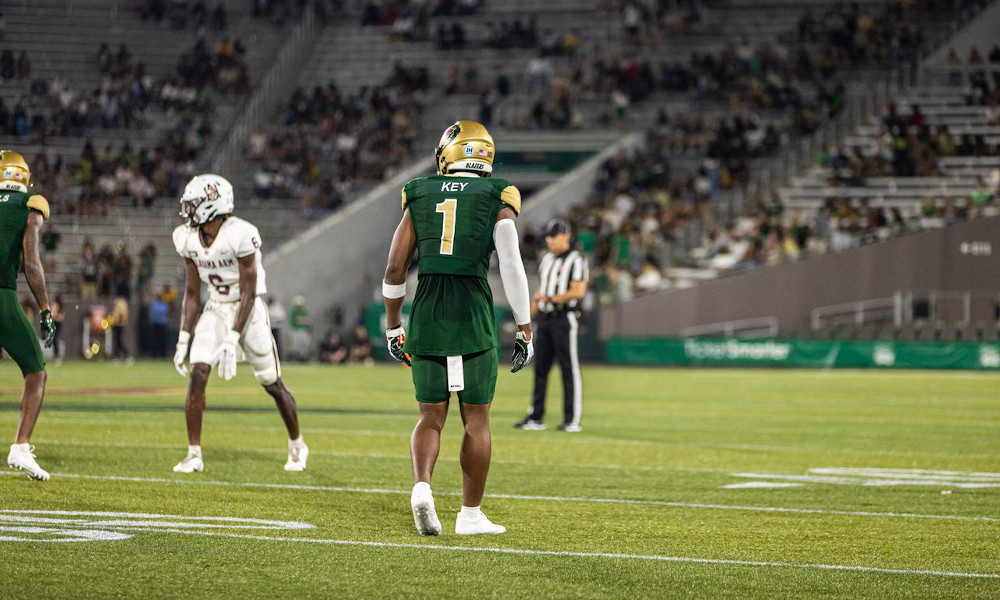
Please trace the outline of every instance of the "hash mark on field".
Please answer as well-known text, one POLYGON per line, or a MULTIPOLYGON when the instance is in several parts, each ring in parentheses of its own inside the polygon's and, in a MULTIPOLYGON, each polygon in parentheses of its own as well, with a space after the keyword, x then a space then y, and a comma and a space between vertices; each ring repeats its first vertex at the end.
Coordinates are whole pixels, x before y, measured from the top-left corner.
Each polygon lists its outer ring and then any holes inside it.
MULTIPOLYGON (((917 519, 1000 522, 1000 517, 861 511, 716 504, 651 500, 574 497, 539 495, 500 494, 492 493, 485 496, 491 498, 516 500, 570 502, 648 506, 781 513, 917 519)), ((145 483, 161 483, 185 485, 201 485, 248 488, 259 488, 370 494, 411 495, 411 490, 308 485, 185 479, 147 478, 120 476, 53 473, 55 477, 79 479, 145 483)), ((462 496, 461 492, 436 491, 437 496, 462 496)), ((17 472, 0 471, 1 475, 24 476, 17 472)))
POLYGON ((655 561, 696 564, 807 569, 907 575, 986 579, 1000 579, 1000 574, 889 568, 852 565, 801 563, 706 558, 597 552, 480 547, 426 545, 420 544, 310 538, 289 538, 244 534, 236 534, 187 530, 170 530, 160 529, 156 531, 184 534, 268 541, 277 541, 334 545, 464 552, 580 558, 599 558, 655 561))

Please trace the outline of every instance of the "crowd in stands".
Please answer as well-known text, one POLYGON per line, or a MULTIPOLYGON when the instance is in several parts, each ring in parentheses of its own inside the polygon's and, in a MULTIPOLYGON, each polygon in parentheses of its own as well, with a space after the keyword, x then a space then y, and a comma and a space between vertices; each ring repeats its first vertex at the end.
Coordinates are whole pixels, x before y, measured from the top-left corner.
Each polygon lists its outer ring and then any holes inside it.
POLYGON ((376 26, 391 27, 397 31, 404 29, 411 30, 426 29, 428 17, 457 17, 474 15, 481 4, 481 0, 370 0, 365 2, 362 9, 361 26, 376 26))
POLYGON ((152 149, 135 149, 127 141, 117 149, 109 143, 99 152, 90 141, 86 142, 78 159, 71 165, 60 159, 52 160, 43 152, 29 159, 35 189, 44 190, 56 214, 108 215, 113 213, 115 205, 123 199, 137 206, 148 206, 155 197, 175 197, 194 170, 193 156, 208 143, 211 133, 206 122, 196 128, 193 123, 187 122, 171 133, 171 139, 176 135, 177 139, 152 149))
MULTIPOLYGON (((173 30, 183 30, 190 26, 198 30, 209 28, 215 31, 223 31, 227 29, 228 23, 228 14, 224 3, 219 2, 212 8, 203 0, 191 2, 187 0, 143 0, 138 7, 138 16, 144 21, 150 20, 157 23, 169 25, 173 30)), ((260 3, 255 2, 255 6, 260 3)))
MULTIPOLYGON (((97 62, 104 77, 98 88, 88 91, 74 90, 63 76, 56 76, 50 81, 38 79, 31 82, 28 98, 9 108, 0 98, 0 134, 32 138, 39 143, 45 143, 47 136, 86 137, 91 130, 145 127, 149 118, 148 107, 155 103, 171 114, 181 112, 207 114, 211 112, 213 98, 220 92, 247 93, 250 83, 244 58, 245 48, 239 40, 232 41, 225 37, 211 51, 205 38, 200 38, 192 50, 181 55, 175 70, 165 81, 157 84, 147 75, 144 63, 135 63, 131 52, 124 42, 114 51, 106 42, 99 45, 97 62)), ((30 71, 23 78, 30 78, 30 71)))
MULTIPOLYGON (((951 194, 936 188, 923 194, 919 207, 903 209, 862 198, 852 198, 849 188, 865 186, 867 177, 938 177, 939 159, 954 156, 1000 156, 1000 146, 975 135, 952 136, 946 127, 930 127, 917 104, 902 113, 895 104, 889 106, 878 131, 871 136, 871 147, 857 146, 851 153, 839 148, 817 157, 817 166, 825 176, 829 188, 845 187, 844 195, 827 197, 816 210, 786 208, 776 199, 757 203, 745 215, 726 225, 715 224, 710 208, 719 191, 732 186, 733 174, 721 163, 707 159, 696 173, 678 178, 671 173, 668 148, 673 138, 660 127, 650 131, 645 149, 630 154, 623 151, 605 162, 599 171, 594 190, 585 203, 569 212, 579 248, 590 256, 595 292, 602 302, 628 298, 635 293, 667 287, 666 271, 671 266, 703 267, 725 272, 796 260, 807 255, 841 250, 1000 212, 1000 167, 978 176, 974 191, 951 194), (703 230, 703 239, 685 254, 675 242, 691 231, 703 230), (687 227, 693 223, 702 226, 696 230, 687 227)), ((533 231, 526 231, 521 252, 527 257, 536 259, 544 248, 544 240, 533 231)))
MULTIPOLYGON (((109 129, 137 127, 143 125, 147 107, 152 99, 152 81, 146 74, 143 63, 135 64, 127 45, 121 44, 115 52, 105 43, 100 46, 97 57, 101 72, 106 75, 98 88, 88 91, 74 90, 62 75, 49 80, 39 79, 31 80, 27 98, 22 99, 13 107, 8 107, 0 98, 0 134, 17 136, 23 138, 31 136, 40 143, 44 143, 47 136, 80 137, 88 130, 99 128, 109 129)), ((30 80, 30 67, 23 51, 18 63, 23 65, 18 78, 30 80)))
POLYGON ((381 180, 391 168, 402 166, 411 156, 416 135, 416 120, 421 108, 412 92, 426 89, 429 80, 426 69, 409 69, 398 64, 384 85, 359 90, 356 94, 342 93, 335 83, 309 91, 297 88, 289 99, 284 120, 287 129, 271 134, 261 131, 251 135, 246 155, 255 165, 255 192, 258 197, 301 197, 304 210, 336 208, 349 199, 357 181, 381 180))

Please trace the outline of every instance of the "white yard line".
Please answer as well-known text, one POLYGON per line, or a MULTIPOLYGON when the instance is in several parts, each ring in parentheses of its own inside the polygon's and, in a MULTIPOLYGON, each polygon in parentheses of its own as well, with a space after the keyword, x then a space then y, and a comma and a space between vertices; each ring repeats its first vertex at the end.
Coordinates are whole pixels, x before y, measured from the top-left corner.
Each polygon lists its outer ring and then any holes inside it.
MULTIPOLYGON (((124 442, 67 441, 63 440, 40 439, 36 442, 41 445, 95 447, 113 447, 163 449, 176 449, 182 447, 175 444, 139 444, 124 442)), ((685 469, 672 469, 664 467, 637 465, 605 464, 573 463, 561 463, 563 468, 626 470, 661 472, 668 471, 679 471, 685 469)), ((409 454, 394 454, 370 452, 345 452, 317 450, 311 449, 310 456, 324 456, 404 460, 408 462, 412 459, 409 454)), ((547 464, 535 462, 494 459, 491 464, 542 467, 549 468, 547 464)), ((282 448, 269 449, 255 448, 234 448, 240 452, 263 454, 284 455, 286 450, 282 448)), ((460 457, 439 457, 438 462, 460 462, 460 457)))
POLYGON ((1000 481, 984 479, 976 480, 961 480, 957 478, 945 479, 936 477, 921 479, 914 479, 909 476, 903 476, 890 478, 858 477, 823 475, 797 475, 773 473, 730 473, 734 477, 762 480, 777 480, 807 483, 815 483, 839 485, 847 485, 871 487, 898 486, 934 486, 970 489, 977 489, 1000 488, 1000 481))
POLYGON ((690 557, 554 550, 429 545, 419 544, 308 538, 293 538, 187 530, 152 529, 148 531, 255 540, 385 548, 429 550, 453 552, 468 552, 516 555, 637 560, 697 564, 761 567, 769 567, 907 575, 986 579, 1000 579, 1000 574, 926 570, 897 569, 852 565, 821 564, 721 559, 690 557))
MULTIPOLYGON (((1000 522, 1000 517, 861 511, 795 508, 741 505, 734 505, 648 500, 552 496, 548 495, 486 494, 488 498, 535 501, 573 502, 603 504, 617 504, 639 506, 661 506, 665 507, 781 513, 917 519, 994 522, 1000 522)), ((365 488, 246 482, 235 482, 189 479, 145 478, 120 476, 53 473, 53 477, 60 478, 146 483, 160 483, 184 485, 200 485, 247 488, 258 488, 369 494, 409 495, 411 490, 399 489, 365 488)), ((461 492, 448 492, 436 491, 437 496, 461 496, 461 492)), ((23 473, 12 471, 0 471, 1 474, 24 477, 23 473)))

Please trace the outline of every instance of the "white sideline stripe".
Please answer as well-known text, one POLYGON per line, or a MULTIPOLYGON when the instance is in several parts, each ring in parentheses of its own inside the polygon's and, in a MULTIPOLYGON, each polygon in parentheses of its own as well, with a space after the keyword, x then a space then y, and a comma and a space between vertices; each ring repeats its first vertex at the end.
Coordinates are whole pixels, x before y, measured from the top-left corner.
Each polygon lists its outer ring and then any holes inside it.
POLYGON ((897 486, 938 486, 973 489, 994 488, 1000 488, 1000 480, 987 480, 959 481, 955 478, 949 479, 932 478, 914 479, 906 476, 887 478, 833 476, 776 474, 759 473, 731 473, 730 476, 762 480, 774 479, 810 483, 819 483, 841 485, 856 485, 870 487, 897 486))
POLYGON ((465 552, 492 553, 496 554, 590 558, 624 559, 681 563, 761 567, 770 567, 910 575, 964 578, 1000 579, 1000 574, 925 570, 900 569, 850 565, 799 563, 706 558, 597 552, 590 552, 481 547, 447 546, 401 543, 309 538, 291 538, 229 533, 155 529, 150 531, 218 537, 225 537, 266 541, 276 541, 335 545, 465 552))
MULTIPOLYGON (((541 495, 497 494, 485 494, 486 498, 538 501, 572 502, 647 506, 748 511, 799 514, 810 514, 917 519, 1000 522, 1000 517, 884 512, 817 509, 677 502, 671 501, 604 498, 568 497, 541 495)), ((186 480, 177 479, 52 473, 54 477, 80 479, 148 483, 162 483, 186 485, 205 485, 233 487, 280 489, 375 494, 410 495, 412 490, 307 485, 246 482, 234 482, 207 480, 201 481, 192 479, 186 480)), ((436 491, 435 496, 461 496, 462 492, 448 492, 436 491)), ((23 473, 0 470, 0 474, 23 477, 23 473)))

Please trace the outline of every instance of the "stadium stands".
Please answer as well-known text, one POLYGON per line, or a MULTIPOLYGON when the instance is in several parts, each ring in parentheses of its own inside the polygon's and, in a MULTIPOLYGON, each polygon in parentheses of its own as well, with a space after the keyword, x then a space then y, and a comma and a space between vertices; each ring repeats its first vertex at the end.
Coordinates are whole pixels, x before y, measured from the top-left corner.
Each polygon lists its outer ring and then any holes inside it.
MULTIPOLYGON (((876 0, 841 5, 805 0, 732 0, 678 4, 557 0, 544 5, 518 0, 509 2, 401 3, 312 3, 320 30, 291 87, 275 91, 280 108, 249 136, 241 162, 229 175, 238 187, 241 213, 270 215, 258 220, 269 248, 294 235, 299 222, 348 203, 429 151, 444 125, 458 117, 479 117, 507 140, 541 130, 646 131, 648 145, 638 156, 616 156, 601 170, 593 195, 574 216, 586 247, 606 269, 594 269, 604 298, 669 285, 688 285, 736 265, 773 264, 799 255, 885 237, 883 222, 908 230, 975 214, 966 199, 989 194, 999 133, 993 69, 953 62, 924 69, 938 78, 895 99, 898 113, 908 119, 918 105, 921 150, 909 162, 887 155, 887 144, 897 142, 882 116, 874 116, 834 142, 826 124, 846 122, 844 108, 884 80, 889 67, 906 66, 943 39, 981 3, 949 3, 909 8, 876 0), (816 164, 787 181, 753 178, 789 161, 812 134, 825 141, 816 164), (746 261, 729 250, 733 236, 757 238, 746 261), (829 223, 843 216, 851 235, 829 223), (744 198, 760 207, 744 211, 744 198)), ((149 242, 159 249, 155 285, 176 283, 181 267, 166 241, 176 213, 172 198, 189 173, 207 166, 244 108, 249 90, 287 43, 297 3, 249 3, 233 0, 180 10, 168 2, 41 2, 4 7, 6 58, 0 53, 0 70, 14 70, 0 90, 8 126, 3 139, 29 156, 39 183, 56 206, 55 227, 65 234, 55 264, 56 291, 74 293, 79 248, 87 234, 98 247, 125 238, 132 252, 149 242), (74 102, 86 103, 87 118, 72 117, 74 102)), ((541 241, 528 230, 526 248, 541 241)))

